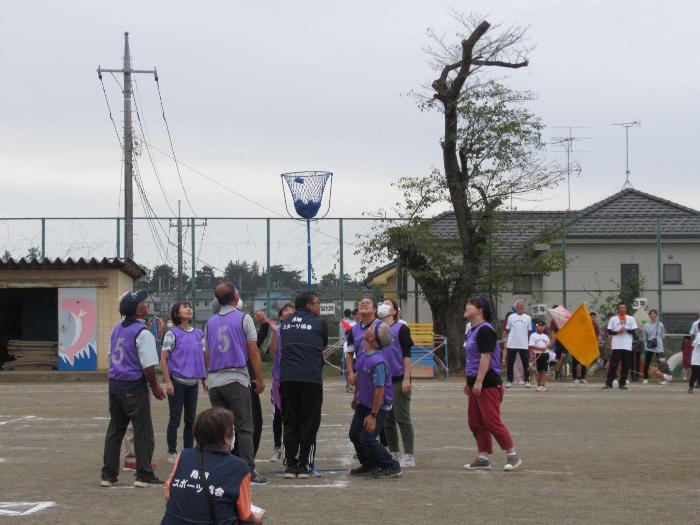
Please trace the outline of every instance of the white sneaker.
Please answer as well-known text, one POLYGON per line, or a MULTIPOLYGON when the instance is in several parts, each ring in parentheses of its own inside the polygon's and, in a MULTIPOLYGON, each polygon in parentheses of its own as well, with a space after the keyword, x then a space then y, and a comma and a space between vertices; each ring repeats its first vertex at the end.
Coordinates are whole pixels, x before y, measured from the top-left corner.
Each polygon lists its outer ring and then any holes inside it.
POLYGON ((527 382, 524 384, 526 388, 531 388, 531 384, 528 382, 527 382))
POLYGON ((273 455, 270 459, 271 462, 276 462, 281 460, 283 456, 282 447, 274 447, 274 451, 273 455))
POLYGON ((510 382, 506 382, 505 387, 506 388, 508 389, 512 387, 512 383, 510 382))
POLYGON ((616 379, 614 379, 613 382, 613 387, 615 388, 619 386, 619 381, 616 379))
POLYGON ((541 392, 547 392, 548 390, 549 389, 545 386, 542 386, 541 388, 541 392))
POLYGON ((583 379, 580 379, 579 382, 581 384, 588 384, 587 380, 583 379))
POLYGON ((646 384, 644 385, 648 384, 648 379, 644 379, 642 383, 642 384, 646 384))
POLYGON ((661 385, 667 385, 670 383, 667 381, 663 380, 658 383, 661 385))
POLYGON ((171 464, 175 464, 177 460, 177 453, 175 452, 173 453, 168 453, 167 462, 167 463, 171 464))
POLYGON ((399 461, 399 463, 401 468, 414 468, 415 466, 415 461, 414 456, 409 454, 404 454, 399 461))
POLYGON ((541 392, 542 390, 542 386, 540 385, 538 385, 535 389, 536 392, 541 392))

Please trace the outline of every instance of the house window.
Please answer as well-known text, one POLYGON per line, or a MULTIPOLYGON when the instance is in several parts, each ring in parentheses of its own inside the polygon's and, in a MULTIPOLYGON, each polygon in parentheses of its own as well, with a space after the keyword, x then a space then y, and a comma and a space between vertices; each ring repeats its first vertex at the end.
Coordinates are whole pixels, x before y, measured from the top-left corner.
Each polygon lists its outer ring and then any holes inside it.
POLYGON ((625 296, 625 293, 636 292, 639 287, 639 264, 621 264, 621 279, 620 281, 621 295, 625 296))
POLYGON ((663 264, 663 284, 682 284, 682 277, 681 264, 663 264))
POLYGON ((528 275, 516 277, 513 283, 513 294, 532 294, 532 276, 528 275))

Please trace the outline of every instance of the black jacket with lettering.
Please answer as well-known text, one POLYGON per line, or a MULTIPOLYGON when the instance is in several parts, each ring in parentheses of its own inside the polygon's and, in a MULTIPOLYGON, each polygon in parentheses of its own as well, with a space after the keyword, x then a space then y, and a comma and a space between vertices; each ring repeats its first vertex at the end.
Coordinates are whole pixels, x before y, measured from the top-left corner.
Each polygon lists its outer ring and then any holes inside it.
POLYGON ((323 352, 328 342, 328 335, 326 323, 320 317, 305 309, 299 309, 287 317, 282 323, 280 329, 282 348, 280 374, 280 382, 300 382, 322 384, 323 352))

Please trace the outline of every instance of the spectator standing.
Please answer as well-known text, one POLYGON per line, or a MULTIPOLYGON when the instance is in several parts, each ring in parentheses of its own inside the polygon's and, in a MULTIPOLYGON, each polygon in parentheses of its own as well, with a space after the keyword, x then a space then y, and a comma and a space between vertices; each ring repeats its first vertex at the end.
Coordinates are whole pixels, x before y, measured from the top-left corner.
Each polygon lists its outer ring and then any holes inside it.
POLYGON ((643 384, 648 384, 649 370, 650 364, 655 356, 659 365, 664 353, 665 326, 658 320, 658 311, 652 308, 649 312, 650 321, 645 324, 643 328, 645 353, 643 379, 643 384))
POLYGON ((608 334, 612 336, 611 347, 611 354, 606 383, 603 389, 612 389, 618 364, 621 363, 621 369, 619 383, 619 389, 625 390, 629 389, 626 385, 630 367, 633 339, 632 333, 638 328, 635 317, 627 315, 627 308, 625 302, 620 302, 617 306, 617 315, 613 316, 610 320, 607 327, 608 334))
POLYGON ((516 359, 519 355, 522 364, 525 386, 529 388, 529 337, 532 331, 532 321, 529 315, 525 313, 525 302, 522 300, 517 300, 514 306, 516 311, 508 316, 506 324, 507 350, 507 379, 506 388, 511 388, 514 377, 514 367, 516 359))

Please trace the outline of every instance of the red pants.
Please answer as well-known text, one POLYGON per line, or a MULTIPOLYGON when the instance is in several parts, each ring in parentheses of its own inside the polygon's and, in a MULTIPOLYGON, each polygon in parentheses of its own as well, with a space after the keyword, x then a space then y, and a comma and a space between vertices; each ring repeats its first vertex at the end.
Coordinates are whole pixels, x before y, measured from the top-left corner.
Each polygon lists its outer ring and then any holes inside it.
POLYGON ((471 388, 467 388, 468 402, 468 425, 476 440, 479 453, 489 454, 493 453, 492 440, 493 435, 501 449, 508 450, 513 448, 513 442, 511 436, 500 415, 500 407, 504 394, 503 386, 482 388, 480 397, 475 396, 471 388))

